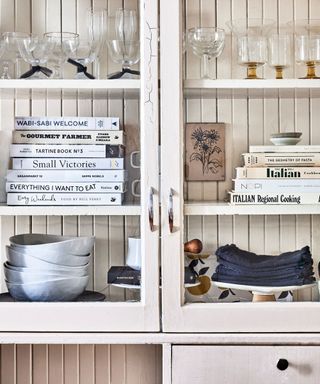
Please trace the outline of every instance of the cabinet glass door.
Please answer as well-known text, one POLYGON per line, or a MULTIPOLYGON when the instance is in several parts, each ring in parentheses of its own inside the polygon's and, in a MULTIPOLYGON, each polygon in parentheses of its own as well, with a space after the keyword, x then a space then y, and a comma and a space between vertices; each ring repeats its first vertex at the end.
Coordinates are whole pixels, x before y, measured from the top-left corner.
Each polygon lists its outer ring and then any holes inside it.
MULTIPOLYGON (((170 332, 224 332, 303 331, 305 324, 301 323, 301 313, 308 313, 308 329, 318 330, 318 289, 316 283, 307 287, 279 285, 270 289, 257 289, 254 284, 239 283, 239 278, 224 284, 214 281, 218 263, 216 252, 222 246, 234 244, 240 249, 262 255, 275 255, 309 246, 313 257, 313 271, 317 278, 318 250, 317 230, 320 210, 318 204, 302 205, 260 205, 250 204, 230 205, 229 193, 234 187, 235 168, 243 166, 242 154, 249 151, 250 146, 272 145, 269 135, 279 132, 300 131, 303 145, 319 144, 319 136, 313 128, 318 115, 319 97, 314 87, 320 87, 317 83, 299 79, 305 70, 295 63, 291 44, 290 64, 284 72, 285 80, 275 80, 275 70, 267 64, 258 66, 257 74, 265 80, 244 79, 248 76, 244 63, 237 50, 237 34, 230 31, 227 22, 245 18, 246 27, 255 20, 275 20, 275 29, 292 20, 292 15, 307 15, 311 8, 314 12, 320 11, 305 1, 290 10, 282 3, 278 8, 274 4, 258 1, 206 1, 196 2, 161 1, 161 112, 161 132, 162 162, 161 167, 162 213, 162 255, 163 286, 162 293, 164 330, 170 332), (221 43, 220 29, 224 30, 224 48, 219 48, 221 43)), ((293 32, 290 36, 292 45, 293 32)))
MULTIPOLYGON (((1 314, 0 331, 159 331, 159 225, 158 202, 159 186, 158 153, 158 13, 156 1, 102 1, 48 2, 27 0, 14 3, 1 1, 1 32, 17 30, 41 35, 46 32, 72 32, 80 35, 77 51, 69 52, 69 56, 86 66, 95 79, 83 78, 85 74, 69 63, 62 65, 63 79, 18 79, 19 73, 29 69, 29 65, 19 58, 8 57, 10 79, 0 80, 1 96, 1 132, 2 136, 1 169, 1 262, 11 262, 2 268, 0 310, 1 314), (39 285, 34 280, 30 286, 15 287, 17 275, 7 269, 26 267, 21 260, 14 259, 15 248, 9 240, 13 235, 36 234, 94 238, 91 254, 81 264, 83 276, 64 282, 64 288, 55 286, 43 272, 48 266, 40 263, 59 264, 69 276, 79 272, 64 267, 80 260, 73 247, 70 255, 55 255, 46 247, 41 254, 33 248, 30 256, 39 258, 29 272, 37 270, 39 285), (35 131, 33 142, 22 142, 22 134, 15 124, 15 116, 26 117, 38 117, 45 121, 54 117, 51 124, 64 123, 57 134, 64 135, 68 121, 85 121, 88 117, 95 126, 88 132, 79 127, 57 141, 46 142, 51 129, 35 131), (85 39, 98 31, 98 12, 103 10, 104 14, 100 53, 93 63, 83 62, 85 39), (73 289, 72 283, 79 284, 85 280, 85 292, 75 298, 64 300, 65 295, 73 289), (63 188, 61 194, 54 191, 37 193, 23 192, 27 182, 33 183, 33 188, 63 188), (78 135, 85 141, 87 135, 94 135, 101 132, 101 141, 70 143, 73 135, 78 135), (115 118, 107 131, 111 141, 104 141, 103 118, 115 118), (88 15, 90 9, 95 12, 91 31, 88 15), (40 131, 48 136, 37 143, 40 131), (69 193, 77 187, 84 193, 69 193), (67 153, 75 153, 79 150, 82 155, 60 155, 67 153), (50 149, 51 158, 42 154, 50 149), (10 194, 6 194, 6 177, 10 194), (110 37, 112 28, 117 37, 110 37), (128 42, 128 33, 133 35, 128 42), (113 187, 112 192, 104 190, 113 187), (66 163, 71 165, 65 170, 66 163)), ((54 68, 55 57, 50 55, 47 67, 54 68)), ((28 242, 28 237, 18 237, 15 241, 28 242)), ((56 41, 55 50, 62 42, 62 37, 56 41)))

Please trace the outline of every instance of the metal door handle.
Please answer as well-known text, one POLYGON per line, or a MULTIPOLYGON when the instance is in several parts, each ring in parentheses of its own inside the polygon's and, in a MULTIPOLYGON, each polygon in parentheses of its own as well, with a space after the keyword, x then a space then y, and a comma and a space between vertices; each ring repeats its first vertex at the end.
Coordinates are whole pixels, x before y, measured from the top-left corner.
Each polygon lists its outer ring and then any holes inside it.
POLYGON ((153 198, 154 194, 154 190, 151 186, 149 195, 148 210, 148 216, 150 229, 153 233, 154 229, 154 200, 153 198))
POLYGON ((282 371, 286 370, 288 368, 289 364, 288 360, 284 359, 279 359, 278 363, 277 364, 277 368, 282 371))
POLYGON ((173 196, 174 192, 172 188, 171 187, 169 194, 168 211, 168 216, 169 230, 171 234, 173 232, 174 222, 173 204, 173 196))

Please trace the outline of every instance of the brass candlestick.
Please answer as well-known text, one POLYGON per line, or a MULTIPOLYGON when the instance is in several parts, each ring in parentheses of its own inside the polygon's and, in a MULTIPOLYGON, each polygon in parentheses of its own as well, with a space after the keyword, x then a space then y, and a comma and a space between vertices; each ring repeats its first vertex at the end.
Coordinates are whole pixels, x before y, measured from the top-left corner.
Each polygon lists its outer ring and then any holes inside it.
POLYGON ((319 79, 320 77, 319 78, 316 74, 316 62, 314 61, 308 61, 306 62, 307 68, 307 74, 306 76, 301 78, 302 79, 319 79))
POLYGON ((257 68, 265 63, 252 62, 248 62, 250 63, 246 63, 247 67, 247 75, 246 79, 263 79, 260 77, 258 77, 257 72, 257 68))
POLYGON ((283 71, 285 67, 283 66, 275 66, 276 74, 276 79, 283 79, 283 71))

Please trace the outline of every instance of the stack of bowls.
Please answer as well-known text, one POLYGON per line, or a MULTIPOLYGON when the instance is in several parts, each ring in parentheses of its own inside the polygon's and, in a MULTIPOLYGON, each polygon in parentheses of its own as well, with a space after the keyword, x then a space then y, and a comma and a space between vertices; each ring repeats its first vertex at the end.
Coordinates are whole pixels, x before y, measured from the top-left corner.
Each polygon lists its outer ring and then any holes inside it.
POLYGON ((89 270, 91 253, 94 243, 94 237, 72 237, 38 234, 24 234, 15 236, 9 239, 11 245, 6 247, 7 255, 7 262, 4 263, 4 271, 7 287, 10 294, 14 299, 21 301, 70 301, 74 300, 83 293, 87 286, 89 279, 89 270))

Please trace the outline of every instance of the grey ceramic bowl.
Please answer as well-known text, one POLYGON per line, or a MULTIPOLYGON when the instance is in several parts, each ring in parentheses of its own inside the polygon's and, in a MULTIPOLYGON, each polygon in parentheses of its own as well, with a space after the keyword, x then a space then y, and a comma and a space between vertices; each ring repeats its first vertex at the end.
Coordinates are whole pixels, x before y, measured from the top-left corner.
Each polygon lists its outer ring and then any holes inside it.
POLYGON ((73 237, 39 234, 20 234, 22 235, 11 236, 9 240, 12 247, 17 247, 30 255, 31 251, 33 256, 40 257, 45 253, 51 256, 56 255, 67 254, 81 256, 89 254, 92 250, 94 243, 94 237, 73 237))
POLYGON ((41 258, 39 257, 35 257, 32 253, 28 254, 21 252, 19 248, 15 247, 6 246, 7 258, 11 264, 18 266, 29 267, 36 267, 43 262, 64 266, 77 267, 87 265, 90 261, 91 256, 89 255, 79 257, 79 256, 63 254, 64 255, 48 256, 47 254, 43 254, 41 258))
POLYGON ((6 282, 7 287, 10 294, 14 299, 21 301, 46 301, 50 302, 55 301, 72 301, 82 294, 86 288, 89 280, 88 275, 83 277, 70 278, 39 282, 20 284, 14 284, 7 281, 6 282))
MULTIPOLYGON (((5 278, 8 282, 13 283, 21 284, 28 283, 32 283, 44 281, 48 281, 67 278, 74 278, 75 276, 64 274, 59 274, 59 272, 53 273, 49 273, 45 271, 37 270, 33 272, 23 272, 11 269, 4 266, 4 272, 5 278)), ((88 275, 83 275, 86 276, 88 275)))
POLYGON ((7 269, 16 271, 24 273, 31 273, 31 274, 35 273, 58 274, 62 277, 71 277, 86 276, 89 272, 90 264, 82 267, 65 267, 47 263, 45 263, 45 268, 25 267, 21 267, 13 265, 9 262, 5 262, 4 265, 7 269))

